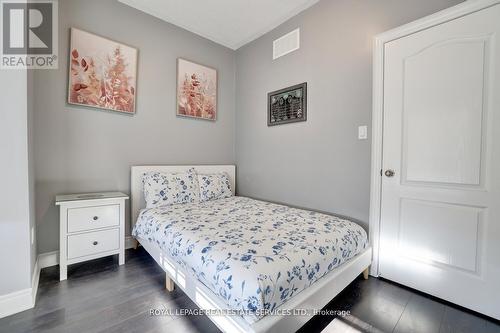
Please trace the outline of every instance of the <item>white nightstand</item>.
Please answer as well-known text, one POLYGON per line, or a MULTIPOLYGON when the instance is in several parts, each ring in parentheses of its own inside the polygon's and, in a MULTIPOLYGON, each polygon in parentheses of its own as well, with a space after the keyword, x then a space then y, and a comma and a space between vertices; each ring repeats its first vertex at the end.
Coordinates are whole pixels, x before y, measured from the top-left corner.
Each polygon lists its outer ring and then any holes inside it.
POLYGON ((104 193, 97 193, 62 195, 56 196, 56 205, 60 206, 60 251, 59 255, 60 275, 60 280, 67 280, 67 265, 115 254, 119 254, 119 265, 124 265, 125 229, 125 202, 129 197, 125 194, 118 192, 106 192, 104 193))

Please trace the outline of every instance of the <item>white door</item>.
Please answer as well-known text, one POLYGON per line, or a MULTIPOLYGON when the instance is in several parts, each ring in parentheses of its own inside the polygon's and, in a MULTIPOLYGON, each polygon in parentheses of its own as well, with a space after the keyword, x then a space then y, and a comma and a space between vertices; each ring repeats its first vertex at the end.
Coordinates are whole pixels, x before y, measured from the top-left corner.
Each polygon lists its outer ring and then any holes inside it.
POLYGON ((384 112, 382 198, 380 236, 380 276, 389 279, 496 318, 500 320, 500 4, 384 44, 384 112))

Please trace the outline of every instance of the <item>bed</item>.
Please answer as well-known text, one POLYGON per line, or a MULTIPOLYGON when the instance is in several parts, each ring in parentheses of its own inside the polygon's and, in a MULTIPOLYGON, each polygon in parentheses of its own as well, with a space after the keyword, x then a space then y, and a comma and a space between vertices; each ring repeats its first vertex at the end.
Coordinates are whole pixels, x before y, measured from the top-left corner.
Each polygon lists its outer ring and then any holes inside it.
POLYGON ((142 166, 132 167, 132 211, 133 235, 166 272, 166 288, 172 290, 174 284, 182 289, 201 309, 206 311, 209 318, 224 332, 294 332, 310 319, 314 311, 322 308, 360 274, 366 274, 371 261, 371 250, 364 230, 354 222, 318 213, 237 196, 200 203, 190 203, 146 209, 142 187, 142 176, 148 172, 184 172, 191 168, 200 173, 225 172, 229 177, 233 194, 235 187, 235 167, 230 165, 217 166, 142 166))

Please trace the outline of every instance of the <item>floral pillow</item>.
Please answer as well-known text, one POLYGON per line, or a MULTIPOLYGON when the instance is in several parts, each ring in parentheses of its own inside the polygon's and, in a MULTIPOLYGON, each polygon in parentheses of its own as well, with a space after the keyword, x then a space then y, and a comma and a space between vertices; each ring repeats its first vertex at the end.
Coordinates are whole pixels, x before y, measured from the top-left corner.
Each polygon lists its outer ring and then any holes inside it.
POLYGON ((150 172, 144 174, 143 179, 143 186, 145 199, 147 208, 151 208, 168 205, 183 203, 197 202, 199 199, 199 188, 197 175, 193 168, 184 173, 172 173, 150 172))
POLYGON ((232 196, 231 186, 230 182, 229 177, 226 173, 218 173, 216 174, 198 175, 198 179, 200 192, 200 202, 225 198, 232 196))

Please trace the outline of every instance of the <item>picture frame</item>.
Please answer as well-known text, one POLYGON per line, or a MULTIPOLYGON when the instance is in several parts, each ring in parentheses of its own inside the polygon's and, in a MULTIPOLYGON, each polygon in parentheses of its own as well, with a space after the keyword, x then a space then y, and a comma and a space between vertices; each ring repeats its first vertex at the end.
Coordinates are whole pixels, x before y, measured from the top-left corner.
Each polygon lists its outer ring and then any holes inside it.
POLYGON ((67 100, 68 104, 88 107, 132 115, 136 114, 137 89, 138 49, 120 42, 73 27, 70 30, 70 43, 68 73, 68 93, 67 100))
POLYGON ((268 93, 268 107, 267 114, 268 126, 274 126, 284 124, 307 121, 307 82, 299 84, 275 91, 268 93))
POLYGON ((218 74, 217 69, 182 58, 177 58, 177 77, 176 100, 176 115, 179 117, 184 117, 203 120, 213 121, 217 121, 218 93, 218 74))

